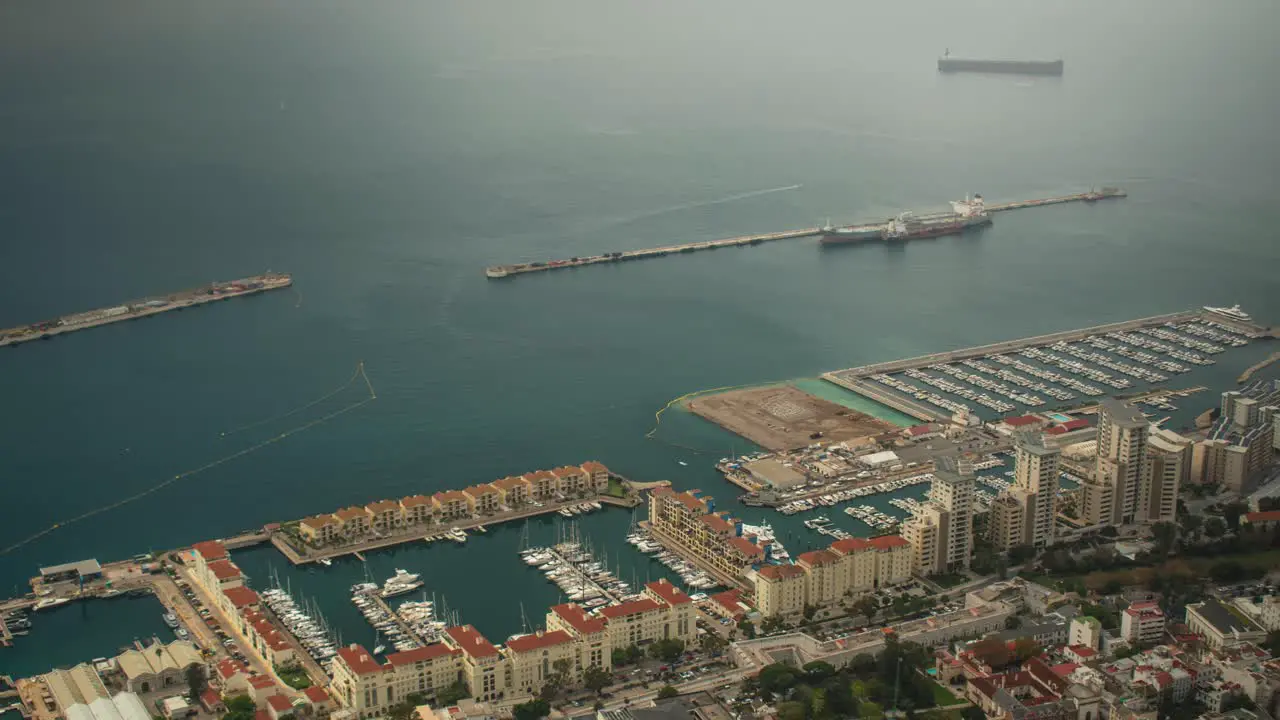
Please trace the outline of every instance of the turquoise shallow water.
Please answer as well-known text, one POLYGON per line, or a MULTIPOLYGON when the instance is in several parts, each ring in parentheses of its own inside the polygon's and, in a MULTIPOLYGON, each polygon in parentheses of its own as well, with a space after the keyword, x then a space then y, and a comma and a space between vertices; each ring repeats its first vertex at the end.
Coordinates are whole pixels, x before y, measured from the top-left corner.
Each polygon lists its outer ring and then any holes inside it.
MULTIPOLYGON (((368 397, 357 384, 293 417, 223 434, 289 412, 338 388, 363 359, 379 399, 110 511, 70 524, 0 557, 0 589, 18 590, 39 566, 95 555, 105 560, 225 535, 266 522, 594 458, 630 476, 735 495, 705 461, 750 446, 686 413, 669 413, 659 436, 710 456, 644 438, 656 411, 674 397, 704 388, 816 376, 826 370, 1197 306, 1238 302, 1263 319, 1280 319, 1274 130, 1280 91, 1270 79, 1280 7, 1263 3, 1222 11, 1197 2, 983 4, 980 13, 935 1, 919 7, 821 2, 802 13, 771 3, 614 7, 578 0, 523 4, 229 2, 207 7, 135 0, 122 3, 0 6, 0 65, 24 70, 0 75, 0 325, 7 326, 271 268, 295 273, 296 289, 82 333, 0 352, 0 547, 312 422, 368 397), (994 201, 1055 194, 1104 184, 1125 186, 1128 200, 1007 213, 981 233, 894 248, 871 246, 823 251, 810 239, 489 283, 483 266, 774 230, 933 208, 974 190, 994 201), (933 59, 944 49, 980 56, 1064 56, 1068 73, 1060 79, 936 74, 933 59), (820 27, 857 36, 856 43, 814 37, 820 27)), ((547 582, 514 563, 514 529, 458 547, 404 549, 469 621, 500 640, 551 600, 547 582)), ((87 622, 59 631, 52 621, 0 658, 0 669, 30 672, 105 653, 151 626, 119 619, 120 638, 87 622)), ((354 567, 296 580, 336 617, 350 611, 342 594, 354 567)), ((629 517, 613 511, 583 521, 601 544, 619 544, 629 517)), ((1254 346, 1197 379, 1223 387, 1264 349, 1254 346)), ((275 558, 264 550, 240 558, 258 582, 275 558)))

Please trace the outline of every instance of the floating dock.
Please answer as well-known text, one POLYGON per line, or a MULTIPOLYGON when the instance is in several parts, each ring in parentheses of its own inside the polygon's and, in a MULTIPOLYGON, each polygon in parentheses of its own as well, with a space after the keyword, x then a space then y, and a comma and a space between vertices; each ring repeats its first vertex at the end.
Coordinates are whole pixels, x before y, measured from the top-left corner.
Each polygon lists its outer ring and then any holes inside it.
POLYGON ((15 345, 36 340, 44 340, 63 334, 205 304, 290 287, 292 283, 291 275, 269 272, 264 274, 227 282, 216 282, 206 286, 162 296, 156 296, 131 301, 115 306, 64 316, 19 327, 0 330, 0 346, 15 345))
MULTIPOLYGON (((749 246, 767 242, 816 236, 822 234, 824 228, 807 228, 795 230, 669 245, 655 248, 627 251, 549 261, 490 266, 485 270, 486 278, 499 279, 521 274, 609 263, 624 262, 706 250, 749 246)), ((1103 199, 1127 197, 1127 193, 1120 189, 1109 188, 1101 191, 1093 191, 1053 197, 987 205, 986 212, 991 213, 1074 202, 1095 202, 1103 199)), ((878 224, 867 224, 853 228, 872 228, 878 224)))

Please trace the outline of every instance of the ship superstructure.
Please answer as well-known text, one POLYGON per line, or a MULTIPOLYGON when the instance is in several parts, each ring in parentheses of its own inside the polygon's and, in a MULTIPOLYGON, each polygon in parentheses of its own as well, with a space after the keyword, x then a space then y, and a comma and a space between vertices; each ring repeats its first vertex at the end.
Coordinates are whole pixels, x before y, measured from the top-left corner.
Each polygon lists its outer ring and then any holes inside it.
POLYGON ((876 240, 894 242, 962 233, 967 230, 991 224, 992 219, 985 207, 982 196, 976 194, 961 201, 951 202, 952 210, 948 212, 917 214, 910 211, 903 212, 883 224, 834 228, 829 226, 822 228, 822 244, 847 244, 876 240))

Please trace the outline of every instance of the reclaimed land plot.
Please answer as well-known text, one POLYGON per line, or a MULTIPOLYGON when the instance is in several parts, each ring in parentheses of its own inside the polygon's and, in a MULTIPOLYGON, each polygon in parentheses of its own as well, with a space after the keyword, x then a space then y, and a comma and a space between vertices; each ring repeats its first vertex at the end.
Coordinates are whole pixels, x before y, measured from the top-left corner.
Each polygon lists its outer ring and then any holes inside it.
POLYGON ((820 439, 826 442, 838 442, 869 437, 897 429, 893 424, 829 401, 814 397, 788 384, 731 391, 698 397, 688 402, 691 411, 769 450, 775 451, 802 447, 820 439))

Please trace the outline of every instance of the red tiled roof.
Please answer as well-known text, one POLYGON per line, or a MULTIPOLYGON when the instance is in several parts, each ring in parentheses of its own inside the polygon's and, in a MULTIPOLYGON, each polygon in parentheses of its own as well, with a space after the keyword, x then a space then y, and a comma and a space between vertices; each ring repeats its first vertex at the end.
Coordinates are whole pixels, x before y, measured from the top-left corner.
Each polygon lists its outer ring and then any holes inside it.
POLYGON ((910 544, 904 537, 897 535, 885 535, 871 538, 867 541, 878 550, 887 550, 899 547, 908 546, 910 544))
POLYGON ((1084 428, 1090 426, 1089 420, 1082 418, 1077 418, 1057 426, 1065 429, 1063 430, 1070 431, 1084 428))
POLYGON ((767 565, 756 571, 758 575, 766 578, 776 580, 792 578, 805 575, 804 570, 796 565, 786 564, 782 565, 767 565))
POLYGON ((664 578, 659 580, 648 583, 645 587, 654 594, 658 596, 670 606, 675 606, 693 602, 691 598, 683 591, 664 578))
POLYGON ((659 496, 664 496, 673 495, 676 493, 668 486, 660 486, 649 489, 650 495, 659 496))
POLYGON ((309 701, 313 703, 321 703, 329 701, 330 697, 327 691, 322 687, 311 685, 302 691, 309 701))
POLYGON ((265 710, 257 710, 254 715, 254 720, 271 720, 271 716, 269 712, 265 710))
POLYGON ((465 501, 467 497, 463 492, 455 490, 450 490, 437 493, 432 497, 443 504, 455 500, 466 502, 465 501))
POLYGON ((1042 418, 1032 415, 1025 415, 1011 418, 1005 418, 1002 422, 1006 425, 1014 427, 1026 426, 1043 422, 1042 418))
POLYGON ((735 588, 731 590, 725 591, 711 596, 710 599, 736 618, 744 616, 746 611, 741 601, 741 590, 735 588))
POLYGON ((270 676, 264 675, 254 675, 248 679, 249 686, 259 690, 270 688, 275 686, 275 682, 270 676))
POLYGON ((834 553, 828 550, 816 550, 803 553, 798 556, 798 561, 813 566, 830 564, 838 561, 839 557, 834 553))
POLYGON ((433 643, 423 647, 401 652, 393 653, 385 657, 387 663, 394 666, 411 664, 431 660, 440 657, 456 654, 461 652, 442 643, 433 643))
POLYGON ((228 560, 219 560, 208 563, 207 567, 218 580, 227 580, 242 576, 241 572, 238 567, 228 560))
POLYGON ((1051 666, 1051 670, 1056 674, 1064 678, 1068 676, 1076 669, 1080 667, 1080 665, 1076 663, 1062 663, 1057 665, 1051 666))
POLYGON ((1270 511, 1250 512, 1244 515, 1244 519, 1248 522, 1252 523, 1257 522, 1265 522, 1280 521, 1280 510, 1274 510, 1270 511))
POLYGON ((585 471, 593 474, 599 472, 608 472, 608 468, 601 463, 596 461, 586 461, 580 467, 585 471))
POLYGON ((600 614, 606 618, 611 619, 658 610, 663 607, 651 599, 645 598, 639 600, 631 601, 612 606, 608 606, 601 609, 600 614))
POLYGON ((278 713, 292 711, 292 705, 287 697, 283 695, 278 694, 267 697, 266 701, 270 707, 278 713))
POLYGON ((206 688, 201 694, 201 703, 211 710, 222 702, 217 692, 211 688, 206 688))
POLYGON ((852 537, 839 540, 831 544, 830 549, 835 552, 842 555, 847 555, 864 550, 870 549, 874 546, 864 538, 856 538, 852 537))
POLYGON ((690 491, 680 493, 678 493, 673 497, 691 511, 702 513, 706 513, 708 509, 707 503, 697 497, 690 491))
POLYGON ((337 649, 337 656, 357 675, 366 675, 381 672, 384 668, 376 662, 366 649, 361 646, 354 644, 337 649))
POLYGON ((492 494, 498 491, 492 484, 485 483, 479 484, 465 488, 462 492, 471 498, 478 499, 487 494, 492 494))
POLYGON ((202 556, 206 562, 226 558, 227 552, 224 545, 218 541, 203 541, 193 545, 193 550, 202 556))
POLYGON ((230 678, 239 673, 247 672, 246 667, 238 661, 232 658, 227 658, 217 663, 217 671, 220 677, 225 680, 230 678))
POLYGON ((471 625, 448 627, 444 632, 462 651, 473 657, 487 657, 497 655, 498 651, 484 636, 471 625))
POLYGON ((392 511, 397 511, 401 509, 399 502, 388 500, 382 500, 366 505, 366 509, 375 514, 379 514, 383 512, 392 511))
POLYGON ((713 532, 733 532, 734 526, 723 518, 715 514, 708 514, 701 516, 700 521, 709 527, 713 532))
POLYGON ((351 520, 362 517, 367 517, 367 512, 365 508, 357 507, 351 507, 339 510, 334 514, 341 520, 345 522, 351 520))
POLYGON ((530 652, 553 646, 572 642, 573 638, 567 633, 561 630, 557 630, 544 633, 538 633, 512 639, 507 641, 506 646, 509 650, 517 652, 530 652))
POLYGON ((918 436, 936 431, 935 427, 929 424, 921 424, 910 427, 907 432, 912 436, 918 436))
POLYGON ((259 604, 259 597, 257 593, 248 587, 240 586, 223 590, 223 594, 231 601, 234 607, 241 608, 259 604))
POLYGON ((1068 432, 1067 428, 1061 425, 1057 425, 1049 428, 1045 430, 1045 433, 1051 435, 1059 435, 1064 434, 1068 432))
POLYGON ((531 473, 528 473, 523 476, 535 482, 540 479, 548 479, 553 480, 557 477, 553 473, 547 470, 538 470, 531 473))
POLYGON ((551 471, 556 477, 561 478, 573 477, 582 475, 583 471, 580 467, 568 466, 556 467, 551 471))
POLYGON ((1125 613, 1134 617, 1142 616, 1159 617, 1163 617, 1163 612, 1160 608, 1158 603, 1154 601, 1145 601, 1132 603, 1126 608, 1125 613))
POLYGON ((1089 658, 1097 655, 1098 652, 1089 647, 1084 645, 1073 645, 1068 647, 1074 655, 1083 658, 1089 658))
POLYGON ((424 505, 431 505, 431 499, 423 495, 413 495, 401 499, 400 503, 402 507, 412 507, 424 505))
POLYGON ((529 481, 523 477, 517 476, 509 476, 496 481, 492 484, 497 487, 504 490, 509 490, 519 486, 525 486, 529 481))
POLYGON ((589 616, 584 609, 574 603, 555 605, 550 609, 578 632, 584 634, 591 634, 600 632, 605 629, 605 622, 601 619, 589 616))
POLYGON ((318 529, 331 524, 336 524, 338 521, 333 514, 328 514, 304 518, 299 523, 310 527, 318 529))
POLYGON ((728 543, 744 555, 748 557, 757 557, 763 555, 763 549, 754 543, 742 537, 730 537, 728 543))

